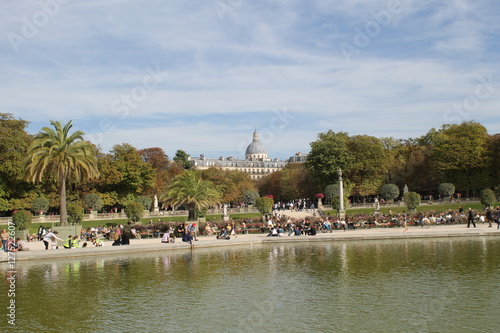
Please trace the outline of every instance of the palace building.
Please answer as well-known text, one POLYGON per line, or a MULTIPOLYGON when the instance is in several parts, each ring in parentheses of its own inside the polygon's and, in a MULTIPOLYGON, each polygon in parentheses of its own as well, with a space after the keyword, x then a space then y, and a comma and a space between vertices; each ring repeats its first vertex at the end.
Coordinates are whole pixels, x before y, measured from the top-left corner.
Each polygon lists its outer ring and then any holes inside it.
POLYGON ((289 160, 283 161, 276 158, 272 159, 269 158, 264 146, 260 141, 257 131, 254 131, 253 136, 253 140, 246 149, 245 155, 245 159, 236 159, 232 157, 220 157, 217 159, 211 158, 207 158, 203 155, 197 158, 190 157, 190 160, 195 168, 201 170, 207 169, 210 167, 216 167, 225 170, 237 170, 249 173, 252 179, 257 180, 264 176, 283 169, 288 163, 299 162, 305 161, 306 154, 297 153, 295 161, 292 156, 289 160))

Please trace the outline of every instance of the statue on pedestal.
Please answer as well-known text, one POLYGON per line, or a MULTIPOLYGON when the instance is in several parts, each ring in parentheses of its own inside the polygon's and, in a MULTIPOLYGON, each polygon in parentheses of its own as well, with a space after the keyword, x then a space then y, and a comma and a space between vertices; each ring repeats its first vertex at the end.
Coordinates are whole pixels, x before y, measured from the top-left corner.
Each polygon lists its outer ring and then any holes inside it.
POLYGON ((158 212, 159 210, 158 203, 158 199, 156 194, 154 197, 153 210, 154 212, 158 212))

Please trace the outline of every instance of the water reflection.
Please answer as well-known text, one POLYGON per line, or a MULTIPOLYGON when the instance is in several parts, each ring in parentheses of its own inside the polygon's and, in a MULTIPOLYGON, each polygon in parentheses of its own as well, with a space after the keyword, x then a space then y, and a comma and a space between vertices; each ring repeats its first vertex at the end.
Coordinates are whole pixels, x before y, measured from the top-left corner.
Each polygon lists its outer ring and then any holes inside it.
POLYGON ((101 331, 134 331, 273 332, 293 332, 320 331, 327 332, 376 331, 467 332, 497 328, 497 322, 494 315, 500 308, 495 292, 499 286, 499 242, 494 238, 450 239, 318 243, 312 244, 278 244, 202 249, 193 251, 130 255, 80 260, 64 259, 51 262, 18 262, 19 326, 34 331, 74 331, 76 322, 80 331, 95 331, 97 322, 101 331), (470 308, 489 310, 471 313, 470 308), (51 318, 60 318, 55 328, 51 318))

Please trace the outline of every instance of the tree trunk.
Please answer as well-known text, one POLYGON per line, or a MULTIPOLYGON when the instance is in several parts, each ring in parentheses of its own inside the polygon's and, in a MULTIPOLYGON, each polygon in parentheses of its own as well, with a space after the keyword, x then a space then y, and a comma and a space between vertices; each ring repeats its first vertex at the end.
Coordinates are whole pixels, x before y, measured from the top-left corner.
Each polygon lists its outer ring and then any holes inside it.
POLYGON ((188 221, 196 221, 195 214, 195 210, 193 209, 188 209, 188 221))
POLYGON ((67 226, 68 224, 67 214, 66 197, 66 179, 64 173, 61 171, 59 175, 60 197, 60 225, 63 226, 67 226))

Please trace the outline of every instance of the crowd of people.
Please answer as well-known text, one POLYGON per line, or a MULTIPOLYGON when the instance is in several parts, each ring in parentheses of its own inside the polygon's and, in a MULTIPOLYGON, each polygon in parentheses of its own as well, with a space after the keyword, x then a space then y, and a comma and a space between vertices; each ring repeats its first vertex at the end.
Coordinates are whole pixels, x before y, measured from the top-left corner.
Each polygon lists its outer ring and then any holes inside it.
MULTIPOLYGON (((124 225, 82 228, 79 235, 71 235, 64 240, 59 237, 57 232, 43 226, 39 227, 37 234, 28 235, 27 241, 17 238, 10 237, 6 229, 0 230, 1 248, 4 252, 29 251, 28 242, 34 240, 43 241, 46 250, 59 248, 58 242, 63 242, 63 249, 74 249, 83 248, 91 244, 97 247, 102 245, 104 240, 112 241, 112 245, 129 245, 131 238, 140 239, 145 232, 154 238, 161 238, 161 243, 174 243, 177 237, 192 245, 194 241, 198 241, 198 236, 200 232, 210 237, 214 236, 218 239, 229 239, 248 232, 251 221, 246 219, 236 225, 235 220, 206 222, 201 228, 196 222, 186 223, 164 223, 160 221, 161 226, 153 224, 151 220, 147 226, 135 225, 130 222, 124 227, 124 225)), ((267 218, 267 223, 259 224, 260 231, 269 237, 298 236, 304 235, 315 236, 318 232, 327 233, 337 230, 345 231, 351 229, 394 226, 403 227, 403 231, 408 231, 410 225, 424 227, 442 224, 463 224, 467 223, 467 227, 476 227, 476 223, 488 223, 488 227, 493 227, 494 222, 500 230, 500 206, 493 209, 487 208, 484 212, 478 213, 469 207, 466 211, 461 207, 457 210, 452 210, 442 213, 433 212, 408 214, 404 211, 399 213, 393 213, 390 209, 384 214, 360 215, 341 218, 321 214, 317 217, 301 219, 293 219, 275 211, 273 215, 267 218)), ((283 204, 280 208, 295 209, 293 204, 283 204)))

